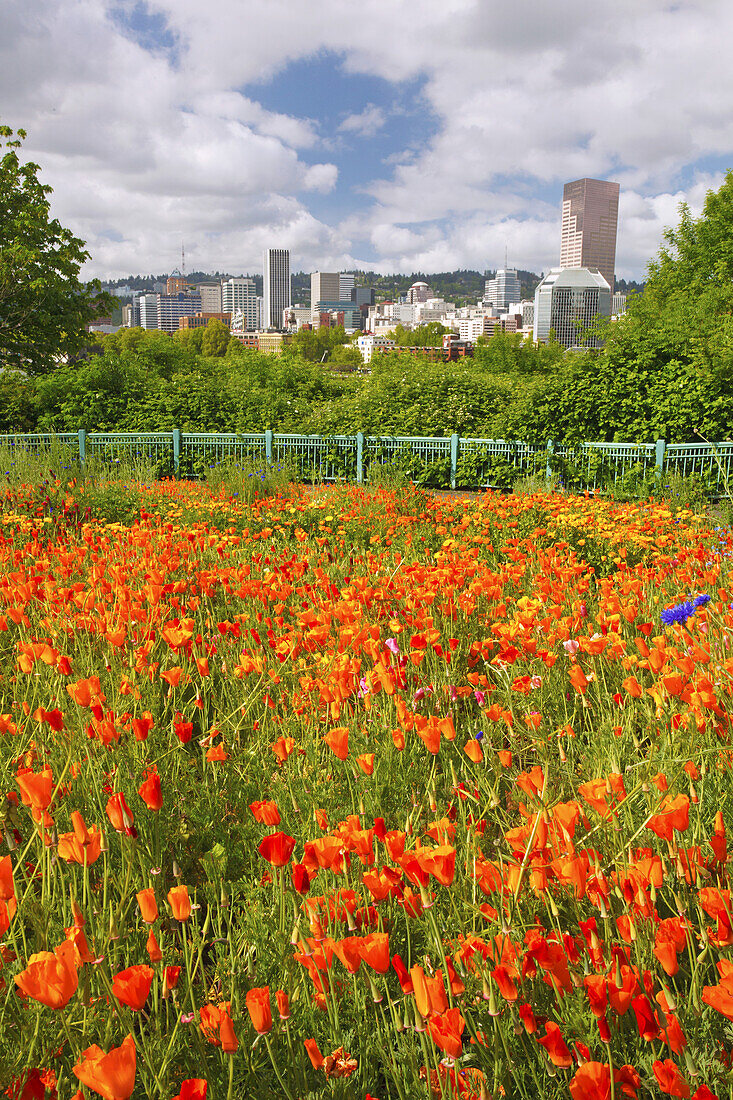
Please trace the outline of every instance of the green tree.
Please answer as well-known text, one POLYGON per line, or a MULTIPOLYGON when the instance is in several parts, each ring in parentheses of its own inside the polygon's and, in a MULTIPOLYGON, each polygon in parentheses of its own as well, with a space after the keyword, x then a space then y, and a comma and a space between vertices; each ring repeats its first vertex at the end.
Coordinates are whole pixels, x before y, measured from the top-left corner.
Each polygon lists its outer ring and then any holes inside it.
POLYGON ((18 152, 26 133, 19 129, 16 137, 8 126, 0 126, 0 307, 0 368, 16 367, 31 373, 42 373, 52 368, 57 359, 77 353, 88 341, 85 325, 110 308, 111 299, 103 293, 97 281, 85 285, 78 279, 81 266, 89 256, 82 241, 50 217, 50 205, 47 197, 52 189, 38 180, 39 165, 31 162, 21 163, 18 152))
POLYGON ((215 318, 210 320, 204 330, 201 346, 201 353, 207 357, 223 357, 226 353, 230 339, 229 330, 221 320, 215 318))

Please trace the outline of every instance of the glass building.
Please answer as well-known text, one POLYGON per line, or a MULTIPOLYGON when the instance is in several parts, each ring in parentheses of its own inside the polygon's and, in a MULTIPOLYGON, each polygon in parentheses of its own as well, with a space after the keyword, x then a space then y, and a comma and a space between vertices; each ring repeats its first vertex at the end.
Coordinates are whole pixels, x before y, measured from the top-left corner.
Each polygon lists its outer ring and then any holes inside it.
POLYGON ((584 268, 600 271, 613 294, 615 275, 615 262, 620 185, 614 182, 585 178, 565 184, 563 195, 562 220, 562 236, 560 266, 570 268, 584 268))
POLYGON ((556 340, 565 347, 600 347, 603 343, 595 336, 584 336, 583 329, 588 329, 598 317, 611 318, 611 294, 609 285, 601 274, 582 267, 553 269, 544 278, 535 291, 533 338, 535 342, 547 343, 552 332, 556 340))

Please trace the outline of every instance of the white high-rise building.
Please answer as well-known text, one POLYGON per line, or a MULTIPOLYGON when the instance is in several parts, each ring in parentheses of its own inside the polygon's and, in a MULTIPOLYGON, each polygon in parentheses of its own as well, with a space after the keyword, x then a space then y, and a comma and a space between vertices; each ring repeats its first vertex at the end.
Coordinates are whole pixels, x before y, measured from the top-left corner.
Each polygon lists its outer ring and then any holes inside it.
POLYGON ((339 301, 351 301, 353 292, 355 287, 355 274, 339 273, 339 301))
POLYGON ((601 273, 578 267, 574 268, 552 269, 538 286, 535 293, 533 338, 535 342, 546 343, 551 332, 559 343, 565 347, 600 347, 602 342, 596 337, 585 337, 583 330, 589 328, 598 317, 609 318, 611 314, 611 293, 609 285, 601 273))
POLYGON ((242 311, 244 331, 255 331, 258 327, 258 317, 257 298, 254 279, 240 277, 238 278, 231 278, 222 284, 221 297, 221 311, 233 314, 242 311))
POLYGON ((142 329, 158 329, 158 295, 154 293, 140 295, 135 301, 139 309, 139 324, 142 329))
POLYGON ((500 309, 507 309, 510 303, 521 300, 521 286, 516 269, 497 269, 495 278, 486 281, 484 299, 484 303, 496 306, 500 309))
POLYGON ((290 260, 289 249, 266 249, 263 258, 263 328, 268 329, 280 329, 282 325, 283 311, 292 306, 291 291, 290 260))

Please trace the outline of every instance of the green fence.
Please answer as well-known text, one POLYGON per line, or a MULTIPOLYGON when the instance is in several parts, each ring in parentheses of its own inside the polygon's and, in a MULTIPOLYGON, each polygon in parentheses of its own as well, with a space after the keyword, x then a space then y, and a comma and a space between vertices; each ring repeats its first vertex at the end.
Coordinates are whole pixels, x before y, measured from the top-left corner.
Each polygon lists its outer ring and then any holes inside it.
POLYGON ((313 482, 353 481, 359 484, 368 480, 372 465, 392 465, 420 484, 441 488, 509 488, 519 477, 555 478, 566 487, 592 490, 633 478, 642 479, 696 476, 707 491, 722 493, 733 473, 733 442, 673 444, 660 439, 649 443, 616 443, 586 442, 572 446, 549 441, 540 445, 506 440, 448 437, 338 435, 329 437, 276 433, 272 431, 231 434, 172 431, 140 433, 91 432, 81 429, 77 432, 0 435, 0 448, 39 452, 49 448, 55 442, 69 447, 83 463, 92 456, 108 464, 138 459, 152 464, 162 476, 200 477, 207 467, 230 461, 286 464, 296 477, 313 482))

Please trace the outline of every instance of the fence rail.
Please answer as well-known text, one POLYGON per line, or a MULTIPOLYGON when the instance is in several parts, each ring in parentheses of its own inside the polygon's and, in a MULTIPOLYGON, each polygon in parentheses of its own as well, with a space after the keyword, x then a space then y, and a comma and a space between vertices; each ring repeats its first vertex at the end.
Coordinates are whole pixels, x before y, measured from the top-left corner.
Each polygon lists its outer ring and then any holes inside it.
POLYGON ((543 444, 530 444, 519 441, 458 437, 367 436, 362 434, 325 436, 276 433, 270 430, 237 434, 189 432, 174 428, 163 432, 127 433, 86 431, 0 435, 0 451, 44 452, 60 444, 82 463, 92 457, 108 464, 138 459, 154 465, 161 475, 201 476, 206 468, 225 462, 252 461, 287 465, 301 480, 323 482, 347 480, 364 483, 373 464, 393 464, 420 483, 442 487, 473 489, 510 486, 518 477, 558 478, 563 485, 583 490, 614 484, 626 478, 698 477, 707 491, 721 494, 733 477, 733 440, 716 443, 667 443, 663 438, 649 443, 584 442, 573 446, 547 441, 543 444))

